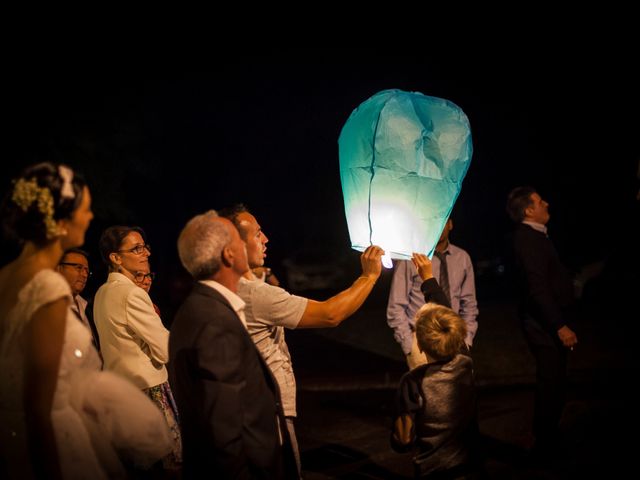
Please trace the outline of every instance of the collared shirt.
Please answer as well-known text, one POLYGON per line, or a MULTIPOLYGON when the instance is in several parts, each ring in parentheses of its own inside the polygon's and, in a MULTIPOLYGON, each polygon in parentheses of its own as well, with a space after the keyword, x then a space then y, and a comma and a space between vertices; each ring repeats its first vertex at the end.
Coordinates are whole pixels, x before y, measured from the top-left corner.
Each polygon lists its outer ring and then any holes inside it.
POLYGON ((240 296, 233 292, 223 285, 213 280, 201 280, 200 283, 214 289, 222 295, 230 304, 235 313, 238 315, 244 327, 248 330, 247 323, 244 310, 245 310, 245 303, 240 296))
POLYGON ((88 302, 82 297, 78 294, 73 297, 73 301, 71 303, 71 307, 72 311, 76 314, 84 325, 91 330, 91 327, 88 319, 86 315, 86 309, 88 302))
MULTIPOLYGON (((405 355, 410 353, 413 339, 413 332, 415 328, 415 316, 420 307, 424 304, 424 296, 420 289, 422 281, 415 267, 410 260, 399 260, 394 273, 391 286, 387 310, 387 323, 394 331, 394 337, 401 347, 405 355)), ((471 346, 478 327, 476 318, 478 314, 473 268, 471 260, 467 252, 453 244, 449 243, 446 253, 452 309, 460 315, 465 322, 467 330, 466 344, 471 346)), ((438 279, 440 274, 440 261, 435 255, 432 259, 432 270, 434 278, 438 279)))
POLYGON ((276 379, 279 387, 285 416, 291 417, 296 416, 296 384, 290 354, 286 345, 284 328, 296 328, 305 311, 308 302, 306 298, 293 295, 281 288, 273 286, 259 279, 249 280, 242 277, 238 286, 238 294, 246 303, 246 314, 248 330, 253 340, 276 379))
POLYGON ((536 222, 528 221, 521 222, 527 225, 528 225, 535 230, 545 234, 546 235, 548 235, 546 225, 541 224, 536 222))
POLYGON ((88 304, 87 300, 86 300, 78 294, 78 295, 73 296, 71 304, 71 310, 76 314, 79 319, 90 331, 92 335, 92 339, 93 345, 97 350, 102 362, 102 356, 100 352, 100 345, 99 340, 98 333, 95 326, 89 320, 86 314, 86 311, 88 304))

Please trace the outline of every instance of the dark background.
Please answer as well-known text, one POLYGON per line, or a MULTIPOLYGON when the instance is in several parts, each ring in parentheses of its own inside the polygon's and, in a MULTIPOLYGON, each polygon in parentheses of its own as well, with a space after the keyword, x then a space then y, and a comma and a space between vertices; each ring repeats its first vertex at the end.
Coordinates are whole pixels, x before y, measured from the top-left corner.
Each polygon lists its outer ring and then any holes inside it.
MULTIPOLYGON (((85 175, 93 192, 95 218, 88 232, 85 248, 91 253, 94 276, 87 289, 88 297, 107 278, 96 248, 101 230, 116 223, 143 226, 153 247, 152 266, 159 274, 151 295, 164 311, 171 313, 182 296, 184 274, 178 262, 175 244, 179 231, 189 218, 206 210, 243 202, 252 209, 270 239, 267 262, 286 285, 287 279, 283 261, 287 258, 329 263, 343 259, 357 266, 357 253, 350 251, 339 176, 337 140, 342 126, 354 108, 381 89, 397 88, 452 100, 466 112, 472 125, 474 156, 454 210, 453 242, 468 250, 476 265, 479 293, 488 292, 492 278, 503 274, 510 223, 504 211, 506 194, 517 184, 532 184, 551 205, 550 233, 567 264, 575 270, 594 262, 609 264, 616 255, 628 264, 609 271, 616 284, 638 282, 628 254, 637 250, 639 97, 635 58, 564 50, 553 55, 490 53, 478 50, 440 58, 417 55, 397 56, 363 50, 273 51, 258 55, 201 61, 198 69, 135 69, 106 66, 102 68, 26 68, 13 70, 5 85, 6 153, 0 178, 3 192, 23 167, 40 159, 67 163, 85 175)), ((16 252, 4 245, 3 264, 16 252)))

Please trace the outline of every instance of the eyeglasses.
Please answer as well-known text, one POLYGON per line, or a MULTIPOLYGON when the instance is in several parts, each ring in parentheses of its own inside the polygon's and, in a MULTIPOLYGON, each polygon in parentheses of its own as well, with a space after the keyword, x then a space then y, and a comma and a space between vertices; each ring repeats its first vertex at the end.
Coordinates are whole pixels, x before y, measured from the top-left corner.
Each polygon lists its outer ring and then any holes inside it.
POLYGON ((152 282, 155 278, 157 273, 153 272, 146 273, 140 272, 135 272, 134 274, 135 282, 138 283, 143 283, 148 279, 152 282))
POLYGON ((132 248, 124 250, 119 250, 116 252, 121 253, 132 253, 136 255, 142 255, 145 249, 150 253, 151 253, 151 248, 149 244, 140 244, 138 245, 137 245, 132 248))
POLYGON ((86 272, 87 276, 91 276, 92 274, 88 267, 82 264, 77 263, 65 262, 60 262, 59 265, 72 267, 73 268, 79 273, 86 272))

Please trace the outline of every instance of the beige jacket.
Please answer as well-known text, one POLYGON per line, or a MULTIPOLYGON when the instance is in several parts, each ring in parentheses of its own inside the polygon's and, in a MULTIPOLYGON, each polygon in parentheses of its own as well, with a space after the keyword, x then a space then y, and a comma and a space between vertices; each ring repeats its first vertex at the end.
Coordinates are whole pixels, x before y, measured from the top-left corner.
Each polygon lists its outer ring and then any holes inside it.
POLYGON ((168 345, 169 331, 164 327, 160 318, 155 312, 152 301, 147 293, 122 274, 111 272, 106 282, 97 291, 94 302, 94 319, 100 338, 101 351, 104 362, 104 369, 113 371, 127 378, 140 388, 149 388, 166 382, 168 377, 165 365, 168 361, 168 345))

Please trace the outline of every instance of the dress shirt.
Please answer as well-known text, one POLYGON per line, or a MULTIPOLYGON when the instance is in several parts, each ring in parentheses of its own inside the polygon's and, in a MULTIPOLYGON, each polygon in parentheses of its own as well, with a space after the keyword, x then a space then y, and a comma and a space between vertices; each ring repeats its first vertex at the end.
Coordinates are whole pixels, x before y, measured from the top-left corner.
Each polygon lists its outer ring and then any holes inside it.
POLYGON ((536 222, 528 221, 524 221, 521 223, 528 225, 535 230, 545 234, 546 235, 548 235, 547 229, 546 225, 541 224, 536 222))
POLYGON ((88 319, 86 315, 86 309, 88 302, 82 297, 78 294, 73 297, 73 301, 71 305, 72 310, 79 318, 83 324, 91 330, 91 327, 88 319))
MULTIPOLYGON (((387 310, 387 322, 394 331, 394 337, 406 355, 410 353, 413 339, 413 332, 415 328, 415 316, 420 307, 424 304, 424 296, 421 290, 422 281, 416 269, 410 260, 399 260, 394 273, 391 286, 387 310)), ((476 318, 478 314, 473 268, 471 260, 466 251, 450 243, 446 250, 450 292, 451 308, 461 316, 465 322, 467 329, 466 344, 471 347, 478 326, 476 318)), ((432 259, 432 270, 434 278, 440 278, 440 262, 435 255, 432 259)))

